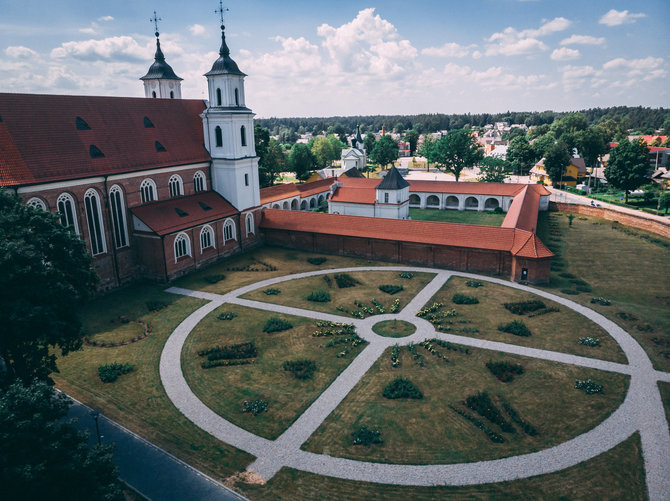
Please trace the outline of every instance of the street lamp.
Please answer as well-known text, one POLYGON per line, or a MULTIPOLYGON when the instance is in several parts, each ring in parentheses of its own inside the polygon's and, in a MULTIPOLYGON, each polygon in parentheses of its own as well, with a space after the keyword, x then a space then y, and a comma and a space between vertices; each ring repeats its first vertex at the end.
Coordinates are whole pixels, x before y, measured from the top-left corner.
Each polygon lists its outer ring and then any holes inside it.
POLYGON ((99 429, 99 415, 100 415, 99 411, 95 410, 91 412, 90 411, 90 416, 94 419, 96 428, 96 430, 98 445, 101 445, 101 437, 99 429))

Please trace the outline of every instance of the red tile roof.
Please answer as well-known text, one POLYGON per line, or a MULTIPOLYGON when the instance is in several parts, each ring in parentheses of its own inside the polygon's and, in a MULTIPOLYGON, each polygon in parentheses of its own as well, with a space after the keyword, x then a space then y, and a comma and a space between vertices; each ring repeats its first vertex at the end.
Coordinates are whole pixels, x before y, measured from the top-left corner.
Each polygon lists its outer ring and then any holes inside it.
POLYGON ((524 185, 504 183, 455 182, 448 181, 413 180, 409 181, 410 187, 410 192, 422 192, 467 194, 480 195, 514 196, 522 190, 524 185))
POLYGON ((519 229, 515 229, 515 233, 514 244, 511 250, 511 253, 516 256, 532 258, 542 258, 553 257, 554 254, 542 243, 535 233, 519 229))
POLYGON ((92 176, 106 175, 210 161, 210 157, 203 145, 202 121, 199 116, 205 108, 203 100, 181 100, 80 96, 17 94, 0 94, 0 185, 14 185, 74 179, 92 176), (90 145, 94 145, 104 154, 104 158, 90 158, 90 145), (90 126, 90 130, 78 130, 75 125, 79 116, 90 126), (166 148, 165 152, 156 152, 156 140, 166 148), (145 116, 153 123, 154 128, 145 128, 144 123, 145 116))
POLYGON ((239 213, 234 207, 216 192, 210 191, 194 195, 166 200, 140 206, 131 209, 132 213, 156 233, 161 236, 179 231, 239 213), (175 209, 179 209, 188 215, 180 216, 175 209), (204 207, 210 207, 209 211, 204 207))
POLYGON ((334 193, 330 200, 336 202, 351 203, 368 204, 374 204, 376 197, 376 186, 380 183, 379 179, 357 178, 343 178, 341 177, 337 179, 342 185, 334 193))
POLYGON ((501 226, 506 227, 523 229, 535 233, 537 226, 537 221, 540 202, 540 196, 539 192, 531 187, 540 185, 527 185, 520 194, 515 197, 510 206, 501 226))
POLYGON ((331 177, 308 183, 290 183, 280 184, 260 189, 261 205, 281 200, 298 196, 307 197, 312 195, 329 191, 330 187, 337 179, 331 177))

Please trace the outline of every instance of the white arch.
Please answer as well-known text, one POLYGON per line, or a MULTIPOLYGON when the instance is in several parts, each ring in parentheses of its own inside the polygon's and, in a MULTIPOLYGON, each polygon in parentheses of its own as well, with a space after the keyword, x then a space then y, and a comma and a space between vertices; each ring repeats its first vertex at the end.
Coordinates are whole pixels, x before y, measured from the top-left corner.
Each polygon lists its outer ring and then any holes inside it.
POLYGON ((438 196, 434 195, 431 195, 427 197, 426 206, 429 207, 435 208, 439 208, 440 204, 440 200, 438 196))
POLYGON ((291 210, 298 210, 298 201, 297 199, 293 199, 291 202, 291 210))
POLYGON ((92 188, 85 192, 84 198, 92 255, 96 255, 106 252, 106 246, 100 199, 98 192, 92 188))
POLYGON ((175 174, 170 177, 168 184, 169 186, 169 193, 171 198, 184 195, 183 182, 182 178, 177 174, 175 174))
POLYGON ((126 210, 123 195, 123 191, 119 185, 114 185, 109 189, 110 206, 112 217, 115 240, 117 248, 121 248, 128 245, 128 236, 126 220, 126 210))
POLYGON ((472 196, 470 196, 466 198, 464 206, 466 210, 471 210, 480 208, 479 207, 479 201, 476 197, 472 196))
POLYGON ((249 212, 246 216, 245 220, 246 224, 245 223, 246 229, 246 236, 248 239, 249 235, 251 235, 255 234, 254 221, 253 214, 249 212))
POLYGON ((233 220, 229 218, 224 222, 223 227, 223 240, 224 246, 228 240, 236 240, 236 231, 235 224, 233 220))
POLYGON ((36 197, 33 197, 26 202, 26 205, 36 209, 38 209, 46 211, 47 209, 46 203, 40 198, 36 197))
POLYGON ((174 246, 175 264, 179 258, 186 256, 191 256, 191 251, 190 238, 186 233, 182 232, 177 235, 174 242, 174 246))
POLYGON ((194 175, 193 180, 194 188, 194 192, 207 191, 206 178, 205 174, 201 171, 197 171, 194 175))
POLYGON ((201 254, 205 249, 212 247, 216 248, 215 247, 215 241, 214 232, 211 226, 207 225, 202 227, 200 234, 200 250, 201 254))
POLYGON ((302 200, 300 204, 300 210, 307 210, 308 208, 308 204, 307 200, 302 200))
POLYGON ((420 206, 421 202, 421 199, 419 195, 415 194, 411 194, 409 198, 409 202, 410 206, 420 206))
POLYGON ((288 201, 284 201, 282 205, 282 209, 284 210, 288 210, 289 209, 289 205, 288 201))
POLYGON ((458 209, 459 205, 459 200, 457 196, 453 195, 449 195, 446 199, 445 204, 445 208, 454 209, 458 209))
POLYGON ((492 210, 497 208, 500 207, 499 199, 492 197, 485 199, 484 209, 487 210, 492 210))
POLYGON ((57 208, 60 215, 61 225, 68 227, 72 227, 77 235, 79 235, 79 231, 77 217, 76 204, 73 197, 68 193, 62 193, 57 200, 57 208))
POLYGON ((151 177, 143 180, 140 186, 141 199, 142 203, 145 203, 153 201, 158 200, 156 184, 151 177))

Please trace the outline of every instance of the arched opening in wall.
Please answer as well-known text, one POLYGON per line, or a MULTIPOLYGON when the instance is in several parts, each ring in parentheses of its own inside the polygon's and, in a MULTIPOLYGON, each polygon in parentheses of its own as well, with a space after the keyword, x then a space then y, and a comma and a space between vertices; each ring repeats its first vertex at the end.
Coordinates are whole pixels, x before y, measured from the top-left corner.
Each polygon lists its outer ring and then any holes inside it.
POLYGON ((216 126, 215 131, 215 136, 216 146, 218 147, 222 147, 222 130, 220 126, 216 126))
POLYGON ((193 181, 194 187, 194 191, 197 192, 204 191, 206 188, 206 179, 204 173, 201 171, 197 171, 194 175, 193 181))
POLYGON ((440 202, 438 197, 434 195, 429 195, 426 201, 426 206, 429 208, 439 208, 439 206, 440 202))
POLYGON ((288 201, 284 201, 282 205, 282 209, 284 210, 288 210, 289 209, 289 205, 288 201))
POLYGON ((191 255, 190 242, 188 235, 184 233, 179 233, 175 239, 174 244, 175 263, 182 257, 191 255))
POLYGON ((306 200, 302 200, 300 204, 300 210, 307 210, 308 208, 308 202, 306 200))
POLYGON ((468 197, 465 202, 465 209, 468 210, 477 210, 479 207, 479 201, 474 197, 468 197))
POLYGON ((298 210, 298 201, 295 199, 294 198, 291 202, 291 210, 298 210))
POLYGON ((100 201, 98 193, 93 189, 89 189, 84 196, 86 216, 88 225, 92 256, 106 252, 106 247, 104 235, 104 229, 102 221, 102 215, 100 201))
POLYGON ((58 212, 60 213, 60 221, 63 226, 73 228, 76 234, 79 234, 78 226, 76 216, 75 202, 72 196, 66 193, 62 193, 58 198, 57 201, 58 212))
POLYGON ((275 204, 271 207, 274 209, 280 209, 280 208, 279 204, 275 204))
POLYGON ((201 253, 206 249, 211 247, 215 247, 215 243, 214 232, 212 228, 208 225, 205 225, 202 229, 200 235, 200 249, 201 253))
POLYGON ((237 88, 236 88, 234 92, 235 98, 235 105, 238 106, 239 106, 239 92, 237 88))
POLYGON ((169 192, 171 199, 178 196, 182 196, 184 194, 183 187, 183 180, 179 175, 175 174, 175 175, 171 176, 168 183, 169 187, 169 192))
POLYGON ((157 96, 155 91, 152 91, 152 97, 154 98, 158 97, 157 96))
POLYGON ((156 191, 156 186, 155 182, 151 179, 146 179, 142 181, 140 187, 141 199, 142 203, 145 203, 157 200, 156 191))
POLYGON ((128 241, 125 208, 122 190, 118 185, 114 185, 109 192, 110 207, 111 209, 115 242, 118 249, 128 245, 128 241))
POLYGON ((217 87, 216 92, 217 106, 221 106, 222 102, 221 89, 217 87))
POLYGON ((318 204, 319 206, 322 205, 325 200, 324 196, 323 195, 319 195, 318 198, 318 204))
POLYGON ((493 198, 488 198, 485 202, 484 206, 485 210, 493 210, 499 207, 500 207, 500 205, 497 199, 493 198))
POLYGON ((47 209, 46 205, 42 199, 35 197, 33 197, 26 202, 26 205, 35 209, 46 211, 47 209))
POLYGON ((241 140, 241 146, 245 147, 247 144, 246 134, 246 130, 245 126, 241 126, 240 130, 241 140))
POLYGON ((246 217, 245 222, 246 220, 246 236, 248 239, 250 235, 254 235, 255 234, 255 230, 253 214, 249 213, 246 217))
POLYGON ((412 207, 419 207, 421 202, 419 195, 413 194, 409 196, 409 205, 412 207))
POLYGON ((311 198, 309 203, 309 207, 313 209, 314 208, 316 208, 316 200, 315 198, 311 198))
POLYGON ((172 91, 170 91, 170 98, 173 99, 174 99, 174 92, 172 91))
POLYGON ((225 245, 227 241, 236 240, 236 232, 234 222, 229 218, 224 224, 223 230, 224 244, 225 245))
POLYGON ((446 200, 446 205, 445 203, 446 208, 451 209, 458 209, 459 205, 459 201, 457 197, 455 196, 448 196, 446 200))

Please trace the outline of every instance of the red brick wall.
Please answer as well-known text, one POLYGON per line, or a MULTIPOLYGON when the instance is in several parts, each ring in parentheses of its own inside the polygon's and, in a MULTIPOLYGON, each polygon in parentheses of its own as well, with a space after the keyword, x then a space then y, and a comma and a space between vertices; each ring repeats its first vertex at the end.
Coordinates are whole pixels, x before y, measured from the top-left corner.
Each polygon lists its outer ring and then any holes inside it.
POLYGON ((670 220, 666 223, 646 218, 643 216, 637 216, 608 208, 599 208, 586 205, 559 203, 552 202, 550 205, 550 210, 575 213, 599 217, 608 220, 617 221, 622 224, 638 228, 661 235, 670 239, 670 220))

